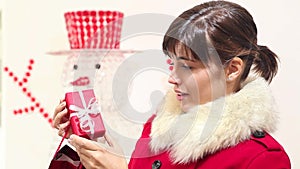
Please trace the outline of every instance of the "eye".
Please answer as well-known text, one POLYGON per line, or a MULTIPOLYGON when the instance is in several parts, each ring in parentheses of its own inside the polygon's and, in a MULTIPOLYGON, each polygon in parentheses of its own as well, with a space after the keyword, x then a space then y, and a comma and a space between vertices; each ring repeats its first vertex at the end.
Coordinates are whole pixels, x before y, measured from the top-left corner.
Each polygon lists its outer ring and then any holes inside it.
POLYGON ((182 65, 182 68, 187 69, 192 69, 192 67, 187 65, 182 65))
POLYGON ((78 65, 74 65, 73 68, 75 70, 79 69, 78 68, 78 65))
POLYGON ((100 64, 96 64, 95 67, 96 69, 100 69, 101 67, 101 65, 100 64))

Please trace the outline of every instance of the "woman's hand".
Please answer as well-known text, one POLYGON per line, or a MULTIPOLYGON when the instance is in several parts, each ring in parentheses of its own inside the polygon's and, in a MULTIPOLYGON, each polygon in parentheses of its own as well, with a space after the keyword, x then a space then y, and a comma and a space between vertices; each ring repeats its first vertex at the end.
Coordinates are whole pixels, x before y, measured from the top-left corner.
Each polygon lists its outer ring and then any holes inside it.
POLYGON ((73 134, 74 135, 71 135, 69 139, 69 143, 75 147, 78 154, 81 162, 86 169, 126 169, 128 168, 126 160, 123 156, 123 154, 119 146, 110 139, 108 135, 104 136, 109 145, 110 146, 101 145, 101 144, 94 141, 83 138, 73 134))
POLYGON ((69 118, 66 107, 66 103, 65 100, 60 100, 60 102, 58 106, 55 109, 53 117, 53 127, 58 129, 59 130, 58 133, 60 136, 64 136, 66 131, 68 132, 66 136, 66 138, 70 138, 69 137, 72 133, 72 131, 73 130, 69 129, 70 123, 69 118))

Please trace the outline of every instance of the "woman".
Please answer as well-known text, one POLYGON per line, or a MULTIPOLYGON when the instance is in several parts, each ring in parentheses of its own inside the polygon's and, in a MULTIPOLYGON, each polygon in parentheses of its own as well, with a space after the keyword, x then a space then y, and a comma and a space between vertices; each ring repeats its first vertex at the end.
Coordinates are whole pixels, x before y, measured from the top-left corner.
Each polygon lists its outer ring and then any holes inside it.
MULTIPOLYGON (((247 10, 235 3, 224 1, 210 1, 194 7, 182 13, 170 26, 165 35, 163 43, 163 51, 170 57, 172 67, 169 81, 174 87, 166 96, 156 115, 152 116, 144 126, 143 134, 137 143, 128 166, 125 159, 110 152, 80 137, 72 135, 69 140, 71 144, 75 146, 83 164, 87 168, 128 168, 132 169, 145 168, 192 168, 203 169, 230 168, 248 169, 269 168, 291 168, 289 158, 281 145, 269 134, 275 130, 278 117, 268 85, 277 72, 277 56, 265 46, 257 45, 257 29, 252 17, 247 10)), ((62 120, 66 115, 64 104, 57 106, 54 117, 54 126, 60 125, 60 136, 64 130, 70 123, 62 120)), ((115 143, 108 140, 113 148, 115 143)))

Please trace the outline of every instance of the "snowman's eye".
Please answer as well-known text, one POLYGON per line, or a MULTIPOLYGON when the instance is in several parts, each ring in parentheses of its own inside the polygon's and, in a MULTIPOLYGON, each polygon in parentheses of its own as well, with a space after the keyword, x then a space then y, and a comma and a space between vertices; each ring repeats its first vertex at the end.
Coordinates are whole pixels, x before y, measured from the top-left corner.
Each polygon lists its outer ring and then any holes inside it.
POLYGON ((100 64, 96 64, 95 67, 96 69, 100 69, 101 67, 101 65, 100 64))
POLYGON ((79 69, 78 68, 78 65, 74 65, 73 68, 75 70, 79 69))

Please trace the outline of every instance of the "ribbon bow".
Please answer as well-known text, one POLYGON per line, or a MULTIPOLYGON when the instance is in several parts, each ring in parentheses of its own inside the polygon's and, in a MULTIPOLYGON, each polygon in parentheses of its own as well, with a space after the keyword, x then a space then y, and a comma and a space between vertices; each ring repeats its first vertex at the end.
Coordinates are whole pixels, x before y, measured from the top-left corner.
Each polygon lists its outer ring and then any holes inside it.
POLYGON ((87 106, 82 92, 83 91, 78 91, 79 93, 80 98, 82 102, 83 108, 79 107, 75 105, 71 105, 70 104, 69 109, 76 112, 72 113, 71 113, 70 117, 77 116, 79 120, 79 123, 80 127, 84 132, 92 134, 91 135, 91 139, 94 135, 95 131, 95 122, 91 119, 90 115, 95 115, 100 114, 100 111, 99 111, 97 102, 95 98, 96 97, 91 98, 88 103, 88 105, 87 106))

